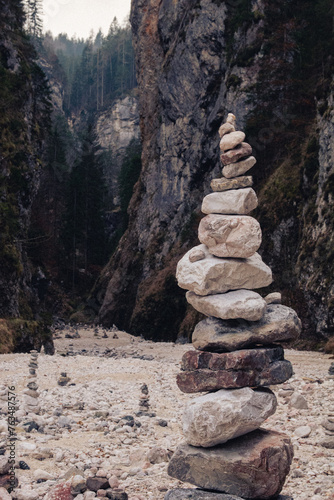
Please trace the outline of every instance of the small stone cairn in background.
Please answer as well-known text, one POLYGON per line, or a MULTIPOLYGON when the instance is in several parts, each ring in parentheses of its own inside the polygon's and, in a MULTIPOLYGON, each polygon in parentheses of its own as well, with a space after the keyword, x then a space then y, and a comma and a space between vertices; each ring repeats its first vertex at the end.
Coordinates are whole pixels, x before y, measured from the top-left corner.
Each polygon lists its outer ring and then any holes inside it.
POLYGON ((276 411, 277 398, 267 386, 285 383, 293 374, 291 362, 284 360, 284 349, 278 344, 299 338, 301 323, 294 310, 282 305, 280 293, 269 294, 264 298, 253 290, 268 286, 272 281, 272 272, 257 252, 262 240, 261 228, 257 220, 247 215, 259 205, 256 194, 252 187, 252 177, 244 175, 256 162, 250 145, 244 142, 245 133, 235 130, 235 116, 229 113, 227 120, 219 129, 223 178, 211 181, 212 192, 204 197, 201 211, 206 215, 200 222, 198 234, 201 244, 190 250, 177 265, 178 286, 188 290, 186 297, 189 304, 208 317, 195 326, 192 341, 195 350, 184 353, 181 370, 177 377, 178 388, 185 393, 208 393, 191 400, 186 406, 183 417, 183 430, 186 443, 179 445, 169 464, 168 472, 170 476, 195 485, 201 489, 180 489, 167 492, 165 500, 182 500, 187 498, 209 500, 267 499, 278 498, 290 469, 293 453, 291 441, 286 435, 272 430, 260 429, 261 424, 276 411))
POLYGON ((24 410, 28 413, 39 414, 40 408, 38 397, 39 397, 37 379, 37 375, 36 371, 38 367, 38 352, 35 350, 30 351, 31 356, 29 364, 29 370, 28 383, 26 389, 23 390, 23 404, 24 410))

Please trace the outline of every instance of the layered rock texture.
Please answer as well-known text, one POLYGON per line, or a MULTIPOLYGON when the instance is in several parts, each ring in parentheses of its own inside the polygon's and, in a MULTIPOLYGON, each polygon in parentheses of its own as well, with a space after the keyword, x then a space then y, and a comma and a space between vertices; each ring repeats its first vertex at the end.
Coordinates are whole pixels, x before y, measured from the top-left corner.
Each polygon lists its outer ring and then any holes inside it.
MULTIPOLYGON (((208 267, 207 260, 212 249, 203 244, 186 254, 177 266, 176 277, 181 287, 188 289, 187 301, 197 310, 209 317, 198 324, 193 344, 196 349, 185 353, 182 359, 181 371, 177 377, 177 384, 180 390, 186 393, 210 392, 190 401, 185 409, 183 417, 183 430, 186 443, 178 447, 169 464, 168 473, 179 480, 191 483, 208 492, 215 491, 248 499, 264 499, 277 498, 282 489, 293 459, 293 447, 288 437, 275 431, 260 429, 261 424, 277 410, 277 398, 266 386, 285 383, 293 374, 291 362, 284 360, 284 349, 277 344, 281 339, 281 331, 290 339, 297 338, 302 327, 299 318, 292 309, 271 302, 280 302, 279 294, 271 294, 264 299, 251 289, 261 286, 257 279, 266 281, 262 288, 272 283, 271 272, 266 270, 264 276, 261 256, 255 253, 247 258, 221 257, 212 257, 216 264, 208 267), (229 274, 230 265, 249 263, 255 254, 257 266, 250 266, 243 270, 246 276, 249 272, 253 277, 241 280, 237 267, 229 274), (199 278, 208 274, 216 287, 198 286, 199 278), (262 324, 262 331, 257 338, 253 328, 261 332, 262 324), (244 344, 247 348, 239 349, 244 344)), ((245 134, 234 129, 234 114, 229 114, 226 122, 220 129, 222 155, 222 163, 226 165, 226 154, 234 162, 236 152, 240 162, 252 152, 248 144, 244 142, 245 134), (243 156, 239 156, 242 141, 243 156)), ((227 191, 229 203, 223 197, 215 201, 213 214, 239 214, 239 195, 243 188, 237 192, 233 189, 227 191)), ((237 245, 241 254, 243 246, 250 249, 243 238, 239 238, 237 245)), ((231 163, 231 173, 235 164, 235 178, 240 172, 237 163, 231 163)), ((252 233, 245 228, 246 238, 252 239, 252 233)), ((257 201, 255 192, 250 188, 253 198, 257 201)), ((202 213, 208 213, 202 206, 202 213)), ((194 491, 194 498, 200 498, 194 491)))
POLYGON ((41 167, 41 158, 49 120, 50 101, 45 75, 36 63, 37 55, 32 44, 28 40, 23 31, 24 16, 21 2, 1 2, 0 39, 0 72, 1 76, 0 103, 1 108, 0 115, 1 144, 0 165, 1 186, 0 207, 0 317, 6 319, 0 320, 0 352, 6 352, 10 350, 28 350, 35 347, 40 348, 43 343, 48 345, 48 351, 52 350, 52 340, 50 331, 45 327, 38 316, 41 306, 32 266, 27 256, 28 247, 31 242, 28 231, 32 204, 38 190, 41 167))
MULTIPOLYGON (((332 109, 330 43, 332 29, 329 0, 311 3, 298 0, 288 4, 269 0, 231 2, 204 0, 198 2, 162 0, 133 0, 131 18, 137 62, 141 135, 143 142, 143 169, 129 208, 129 228, 105 271, 101 286, 93 298, 100 307, 99 320, 107 325, 115 324, 134 333, 157 339, 174 339, 178 336, 188 337, 199 318, 187 305, 183 294, 178 291, 174 277, 176 263, 183 254, 197 243, 195 230, 200 218, 200 202, 209 191, 210 180, 218 175, 220 168, 217 133, 222 120, 230 110, 236 114, 258 161, 255 166, 253 157, 237 160, 238 176, 248 177, 251 168, 261 208, 257 216, 265 236, 262 251, 264 259, 271 267, 286 304, 295 308, 303 321, 305 335, 325 338, 333 333, 333 261, 332 257, 333 213, 332 188, 333 178, 333 113, 332 109)), ((222 172, 227 179, 214 181, 213 192, 222 192, 235 174, 227 164, 222 172)), ((239 177, 232 188, 250 190, 249 180, 239 177)))

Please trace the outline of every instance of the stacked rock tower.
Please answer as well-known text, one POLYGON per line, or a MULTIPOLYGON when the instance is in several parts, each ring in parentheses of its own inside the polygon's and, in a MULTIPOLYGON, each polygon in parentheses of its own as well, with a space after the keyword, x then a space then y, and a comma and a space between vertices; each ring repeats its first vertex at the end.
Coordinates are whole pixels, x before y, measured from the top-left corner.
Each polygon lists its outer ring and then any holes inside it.
POLYGON ((200 222, 198 234, 201 244, 189 251, 177 265, 177 277, 179 286, 188 290, 186 300, 197 310, 208 317, 195 326, 192 339, 194 349, 184 354, 180 373, 177 377, 178 388, 185 393, 208 393, 189 401, 183 416, 183 431, 186 442, 179 446, 171 459, 168 470, 170 476, 195 485, 201 489, 169 491, 165 496, 166 500, 191 498, 224 500, 277 498, 282 489, 293 458, 292 444, 287 436, 272 430, 260 429, 261 424, 276 411, 277 399, 268 386, 283 383, 292 376, 292 364, 284 359, 284 350, 278 343, 296 339, 300 335, 301 323, 295 311, 280 304, 280 293, 271 293, 264 298, 254 290, 268 286, 272 281, 272 272, 257 252, 262 240, 261 228, 257 220, 248 215, 258 204, 256 193, 252 188, 252 177, 243 175, 256 163, 251 146, 244 142, 245 134, 235 130, 235 116, 229 113, 227 120, 219 129, 223 178, 211 181, 212 192, 203 199, 202 210, 205 216, 200 222))

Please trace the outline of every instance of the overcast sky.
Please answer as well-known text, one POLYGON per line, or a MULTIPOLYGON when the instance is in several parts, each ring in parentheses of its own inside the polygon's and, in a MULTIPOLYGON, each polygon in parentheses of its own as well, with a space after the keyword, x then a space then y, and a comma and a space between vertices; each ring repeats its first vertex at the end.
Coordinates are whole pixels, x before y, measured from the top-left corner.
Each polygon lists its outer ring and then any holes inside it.
POLYGON ((91 30, 93 29, 96 35, 100 27, 105 35, 108 33, 109 27, 114 17, 116 16, 121 26, 130 13, 130 8, 131 0, 43 0, 43 28, 44 32, 49 30, 56 36, 60 33, 66 33, 71 37, 76 34, 78 38, 88 38, 91 30))

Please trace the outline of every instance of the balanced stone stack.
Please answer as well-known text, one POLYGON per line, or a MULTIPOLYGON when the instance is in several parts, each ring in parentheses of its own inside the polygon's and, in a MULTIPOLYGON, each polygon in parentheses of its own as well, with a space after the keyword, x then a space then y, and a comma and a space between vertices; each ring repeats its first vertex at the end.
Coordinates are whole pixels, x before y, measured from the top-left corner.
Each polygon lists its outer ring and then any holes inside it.
POLYGON ((177 380, 180 390, 187 393, 208 392, 194 399, 186 407, 183 418, 183 429, 186 442, 178 447, 170 462, 168 472, 170 476, 198 486, 200 490, 175 490, 167 493, 165 500, 186 498, 229 499, 262 499, 277 498, 283 486, 291 464, 293 453, 291 441, 286 435, 270 430, 260 429, 261 424, 276 411, 277 403, 276 396, 267 386, 283 383, 292 376, 292 365, 284 359, 284 351, 279 342, 297 339, 301 329, 300 320, 293 310, 280 304, 280 293, 273 293, 264 298, 254 290, 263 288, 272 283, 272 273, 258 253, 262 237, 260 224, 248 214, 257 207, 258 199, 252 187, 252 177, 243 175, 256 163, 251 146, 244 142, 245 134, 235 130, 235 117, 231 113, 220 129, 223 170, 223 178, 211 181, 212 192, 203 199, 202 212, 207 215, 200 222, 198 234, 201 244, 191 250, 182 258, 177 267, 178 286, 188 290, 186 298, 193 307, 208 317, 197 325, 193 333, 192 342, 195 349, 185 353, 177 380))
POLYGON ((39 414, 40 408, 38 397, 39 397, 37 379, 37 375, 36 371, 38 367, 38 352, 34 350, 31 353, 31 358, 29 364, 29 381, 27 385, 27 388, 23 390, 23 399, 24 407, 27 413, 39 414))

